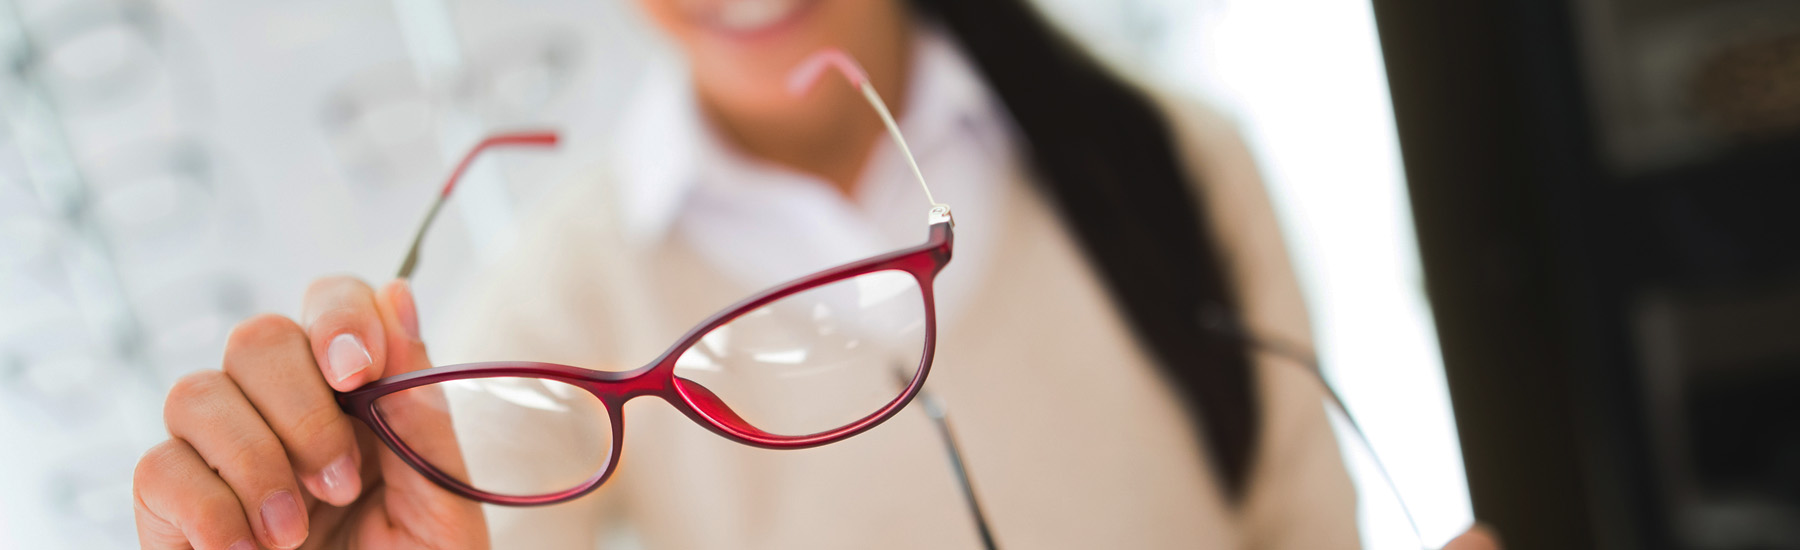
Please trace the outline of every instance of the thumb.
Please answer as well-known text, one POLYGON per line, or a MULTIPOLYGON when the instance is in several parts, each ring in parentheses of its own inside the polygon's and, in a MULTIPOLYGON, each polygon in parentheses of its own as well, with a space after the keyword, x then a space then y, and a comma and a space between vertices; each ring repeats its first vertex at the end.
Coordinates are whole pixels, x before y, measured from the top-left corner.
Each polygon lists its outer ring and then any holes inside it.
POLYGON ((396 279, 383 287, 377 297, 377 306, 381 317, 386 339, 387 361, 385 376, 392 376, 425 369, 431 366, 422 341, 416 307, 409 283, 406 279, 396 279))
MULTIPOLYGON (((446 491, 416 471, 392 451, 383 447, 378 458, 385 490, 382 503, 393 527, 410 533, 416 541, 473 538, 485 540, 485 533, 460 532, 483 527, 479 503, 446 491)), ((446 474, 466 480, 466 470, 451 422, 448 404, 436 386, 425 386, 391 394, 378 403, 384 418, 406 446, 446 474)), ((390 282, 378 293, 376 301, 386 337, 386 375, 391 376, 426 369, 432 366, 420 336, 418 317, 409 283, 402 279, 390 282)))

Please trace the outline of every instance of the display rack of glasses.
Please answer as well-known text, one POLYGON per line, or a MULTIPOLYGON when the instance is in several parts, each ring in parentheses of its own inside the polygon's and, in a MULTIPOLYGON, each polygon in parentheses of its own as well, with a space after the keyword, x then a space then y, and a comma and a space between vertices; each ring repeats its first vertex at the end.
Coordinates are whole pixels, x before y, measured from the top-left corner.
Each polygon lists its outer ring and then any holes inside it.
MULTIPOLYGON (((0 547, 130 547, 135 537, 130 505, 130 474, 141 451, 166 436, 159 417, 163 395, 176 378, 195 369, 215 367, 231 325, 257 311, 282 311, 300 287, 287 273, 361 272, 361 250, 382 249, 384 215, 401 226, 415 222, 416 187, 441 179, 445 155, 492 128, 538 126, 576 113, 546 109, 562 97, 607 98, 620 92, 583 79, 594 42, 622 52, 617 40, 588 41, 593 26, 614 24, 572 1, 530 6, 414 0, 321 3, 304 12, 225 2, 163 4, 148 0, 0 0, 0 442, 0 533, 0 547), (357 58, 323 46, 299 51, 294 62, 328 58, 344 72, 267 68, 271 50, 354 40, 357 58), (278 73, 289 82, 324 86, 270 98, 242 83, 263 81, 278 73), (349 218, 374 221, 320 238, 315 232, 349 218), (270 170, 271 161, 323 167, 303 175, 270 170), (339 193, 351 200, 322 209, 305 209, 339 193), (271 114, 313 113, 290 123, 271 114), (575 12, 593 25, 562 24, 575 12), (272 32, 245 34, 236 30, 261 25, 272 32), (310 138, 321 146, 318 154, 303 147, 310 138), (342 236, 375 235, 362 243, 342 236)), ((480 257, 513 226, 512 206, 529 197, 540 177, 504 178, 545 171, 543 164, 477 166, 465 201, 448 220, 462 239, 442 239, 435 254, 480 257)), ((455 280, 431 285, 447 295, 455 280)))
POLYGON ((1582 0, 1573 2, 1584 61, 1583 73, 1608 170, 1625 176, 1640 176, 1666 169, 1692 165, 1729 156, 1736 148, 1779 140, 1800 133, 1800 93, 1794 92, 1795 51, 1800 49, 1800 4, 1786 0, 1718 0, 1698 3, 1676 0, 1582 0))
POLYGON ((0 438, 33 443, 4 450, 9 497, 0 507, 13 532, 38 531, 37 537, 90 547, 129 546, 132 529, 131 509, 113 504, 130 499, 130 466, 138 451, 161 435, 159 395, 177 372, 174 368, 216 348, 217 325, 242 316, 251 307, 231 274, 204 260, 219 210, 230 200, 214 183, 221 165, 197 127, 187 55, 171 24, 151 3, 131 1, 36 2, 0 0, 0 121, 0 309, 13 312, 0 320, 0 438))
MULTIPOLYGON (((575 31, 563 28, 530 27, 470 45, 451 6, 440 0, 391 0, 391 6, 405 58, 375 64, 342 80, 328 93, 318 116, 342 175, 360 192, 391 199, 414 196, 415 186, 441 179, 444 163, 492 129, 544 125, 543 110, 567 92, 583 52, 575 31)), ((500 165, 483 163, 470 168, 463 192, 471 198, 456 207, 470 253, 479 258, 489 258, 513 231, 517 195, 500 165)), ((392 222, 401 225, 414 221, 403 215, 392 222)))

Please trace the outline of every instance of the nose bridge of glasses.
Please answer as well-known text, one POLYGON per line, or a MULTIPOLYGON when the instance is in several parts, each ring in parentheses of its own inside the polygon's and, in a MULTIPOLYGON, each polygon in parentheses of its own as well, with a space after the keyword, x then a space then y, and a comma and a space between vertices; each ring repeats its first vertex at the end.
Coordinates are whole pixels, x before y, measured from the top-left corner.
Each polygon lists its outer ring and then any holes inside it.
POLYGON ((659 398, 679 408, 684 408, 683 399, 675 383, 673 371, 673 359, 656 361, 644 366, 624 371, 590 371, 584 375, 584 386, 617 410, 633 399, 648 396, 659 398))

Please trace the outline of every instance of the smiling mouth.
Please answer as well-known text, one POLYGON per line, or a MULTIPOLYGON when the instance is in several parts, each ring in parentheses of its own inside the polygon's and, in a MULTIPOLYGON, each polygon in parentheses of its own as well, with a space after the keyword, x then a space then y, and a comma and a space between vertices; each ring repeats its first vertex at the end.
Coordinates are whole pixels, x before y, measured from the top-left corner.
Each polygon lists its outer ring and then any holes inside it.
POLYGON ((682 4, 684 10, 692 20, 706 27, 732 35, 743 36, 761 35, 774 31, 788 23, 797 19, 819 0, 686 0, 682 4))

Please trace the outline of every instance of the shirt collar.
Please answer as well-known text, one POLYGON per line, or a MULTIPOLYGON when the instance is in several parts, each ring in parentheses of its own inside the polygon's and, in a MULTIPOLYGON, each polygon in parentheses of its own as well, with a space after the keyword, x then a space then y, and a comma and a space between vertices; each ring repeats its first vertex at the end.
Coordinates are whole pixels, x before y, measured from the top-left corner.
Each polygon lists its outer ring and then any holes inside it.
MULTIPOLYGON (((809 177, 745 158, 720 139, 702 115, 685 66, 679 63, 657 63, 627 107, 616 164, 620 168, 623 229, 634 242, 653 242, 666 236, 692 192, 711 176, 745 170, 779 172, 788 179, 809 177)), ((1004 146, 1000 110, 967 58, 941 29, 922 24, 915 35, 913 63, 907 95, 908 110, 898 121, 922 166, 937 148, 953 144, 958 133, 976 129, 977 145, 996 153, 1004 146)), ((893 147, 884 139, 878 147, 893 147)))

